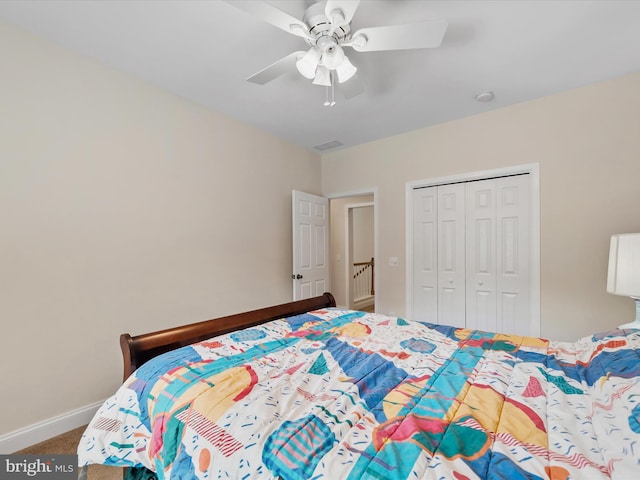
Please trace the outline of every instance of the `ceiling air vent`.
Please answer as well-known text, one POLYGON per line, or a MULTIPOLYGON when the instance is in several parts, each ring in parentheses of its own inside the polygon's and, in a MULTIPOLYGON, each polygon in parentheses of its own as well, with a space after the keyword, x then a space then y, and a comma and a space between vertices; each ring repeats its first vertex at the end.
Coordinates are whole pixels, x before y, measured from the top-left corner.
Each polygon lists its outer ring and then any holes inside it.
POLYGON ((315 149, 322 151, 324 151, 343 146, 343 143, 340 142, 336 140, 335 140, 314 146, 315 149))

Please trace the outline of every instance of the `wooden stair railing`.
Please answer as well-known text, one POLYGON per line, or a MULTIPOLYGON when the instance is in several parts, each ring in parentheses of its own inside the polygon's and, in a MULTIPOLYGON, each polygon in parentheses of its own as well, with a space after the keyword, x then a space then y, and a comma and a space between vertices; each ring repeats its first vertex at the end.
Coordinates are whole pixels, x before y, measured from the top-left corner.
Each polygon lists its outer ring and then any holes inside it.
MULTIPOLYGON (((353 263, 353 268, 362 267, 354 271, 353 278, 358 286, 358 280, 363 279, 366 275, 370 273, 370 284, 367 289, 369 296, 375 296, 374 283, 374 258, 372 257, 370 261, 366 262, 357 262, 353 263)), ((358 296, 358 289, 356 286, 356 299, 358 296)))

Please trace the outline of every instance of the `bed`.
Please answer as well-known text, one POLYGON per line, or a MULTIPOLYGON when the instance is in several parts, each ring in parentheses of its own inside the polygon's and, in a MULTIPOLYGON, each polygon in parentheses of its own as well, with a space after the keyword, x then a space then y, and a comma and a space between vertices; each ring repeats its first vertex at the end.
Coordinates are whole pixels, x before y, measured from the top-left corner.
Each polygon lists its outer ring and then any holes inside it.
POLYGON ((87 428, 78 448, 80 466, 96 463, 123 466, 130 478, 187 479, 489 479, 640 479, 640 330, 615 330, 565 342, 435 325, 396 317, 337 308, 330 293, 322 296, 134 337, 124 334, 121 338, 125 366, 123 386, 103 404, 87 428))

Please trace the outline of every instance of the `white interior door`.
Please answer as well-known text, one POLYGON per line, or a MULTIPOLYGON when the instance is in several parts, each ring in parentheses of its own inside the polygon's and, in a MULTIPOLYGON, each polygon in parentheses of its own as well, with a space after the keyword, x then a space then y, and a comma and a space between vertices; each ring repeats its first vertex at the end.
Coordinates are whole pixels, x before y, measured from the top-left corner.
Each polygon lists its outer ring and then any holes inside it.
POLYGON ((292 195, 293 267, 292 277, 293 287, 293 300, 298 300, 320 295, 329 290, 329 236, 328 199, 320 196, 293 190, 292 195))

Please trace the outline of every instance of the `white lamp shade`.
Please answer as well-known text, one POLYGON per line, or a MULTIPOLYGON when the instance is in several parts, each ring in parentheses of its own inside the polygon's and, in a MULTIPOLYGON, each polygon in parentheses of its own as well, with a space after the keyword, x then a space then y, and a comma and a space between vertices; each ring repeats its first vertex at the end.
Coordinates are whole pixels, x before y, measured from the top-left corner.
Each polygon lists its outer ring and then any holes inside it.
POLYGON ((304 54, 296 63, 296 66, 299 72, 304 76, 309 79, 314 79, 316 74, 316 69, 320 60, 321 54, 314 48, 312 48, 304 54))
POLYGON ((609 293, 637 298, 640 298, 640 233, 633 233, 631 234, 620 234, 611 236, 607 285, 607 290, 609 293))
POLYGON ((353 77, 357 70, 357 69, 349 60, 346 55, 341 63, 335 70, 337 74, 339 83, 343 83, 353 77))
POLYGON ((316 85, 331 86, 331 74, 329 70, 323 66, 319 65, 316 71, 316 75, 312 83, 316 85))

